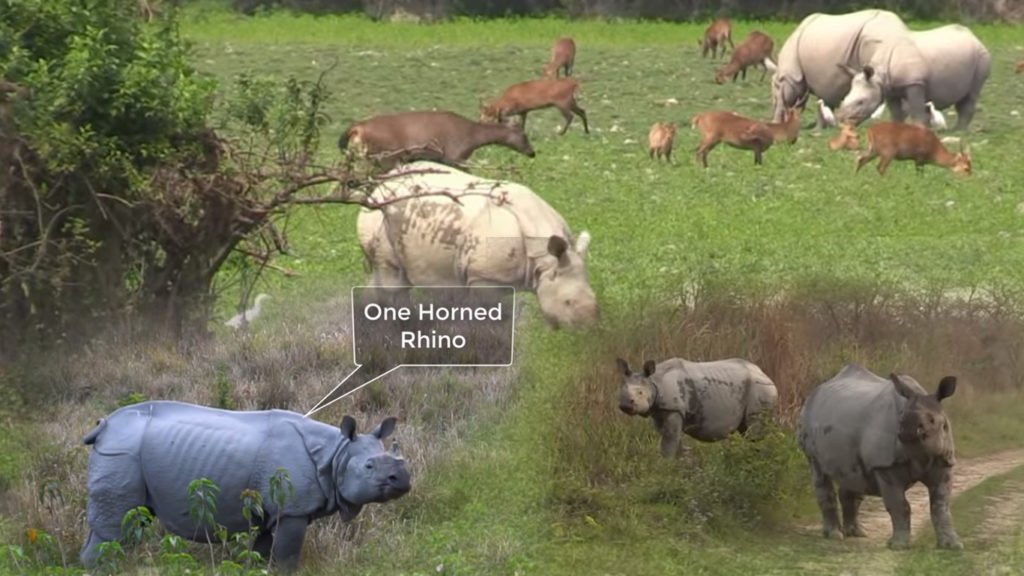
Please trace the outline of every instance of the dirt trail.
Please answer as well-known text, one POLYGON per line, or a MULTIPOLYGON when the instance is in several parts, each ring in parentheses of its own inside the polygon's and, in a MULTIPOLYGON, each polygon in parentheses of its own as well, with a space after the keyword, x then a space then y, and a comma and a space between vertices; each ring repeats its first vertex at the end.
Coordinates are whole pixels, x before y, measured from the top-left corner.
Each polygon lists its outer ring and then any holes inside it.
MULTIPOLYGON (((987 456, 959 461, 954 469, 953 488, 953 497, 974 487, 989 477, 1003 474, 1024 465, 1024 450, 1011 450, 987 456)), ((891 534, 891 521, 880 498, 866 498, 861 507, 861 521, 869 540, 885 543, 891 534)), ((918 483, 907 492, 907 498, 911 506, 911 528, 913 537, 916 537, 922 527, 930 524, 930 518, 927 488, 918 483)))
MULTIPOLYGON (((835 566, 830 569, 843 576, 877 576, 897 574, 899 553, 888 552, 885 546, 891 534, 891 522, 880 497, 867 497, 861 506, 860 520, 868 537, 846 540, 856 547, 850 556, 844 556, 841 569, 835 566)), ((954 471, 953 491, 954 498, 990 477, 1003 474, 1024 465, 1024 449, 1007 451, 983 457, 959 460, 954 471)), ((985 520, 979 530, 990 537, 1019 521, 1024 510, 1024 499, 1010 497, 1015 501, 1013 506, 1005 506, 1006 502, 994 501, 986 506, 985 520)), ((917 485, 907 491, 907 499, 911 506, 911 523, 912 537, 916 537, 922 528, 930 524, 929 506, 927 489, 922 485, 917 485)), ((819 520, 810 530, 819 538, 821 528, 819 520)), ((822 567, 804 566, 809 570, 816 570, 822 567)))

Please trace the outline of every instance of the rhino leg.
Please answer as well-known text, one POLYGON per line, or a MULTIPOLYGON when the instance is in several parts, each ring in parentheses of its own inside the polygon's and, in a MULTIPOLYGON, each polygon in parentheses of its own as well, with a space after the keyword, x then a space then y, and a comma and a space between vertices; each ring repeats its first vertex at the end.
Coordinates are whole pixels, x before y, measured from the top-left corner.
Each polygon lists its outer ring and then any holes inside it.
POLYGON ((812 473, 812 477, 816 495, 823 521, 823 535, 827 538, 843 539, 843 534, 840 528, 835 492, 832 479, 825 474, 813 459, 809 459, 812 473))
POLYGON ((892 549, 904 549, 910 547, 911 533, 910 529, 911 521, 911 513, 910 506, 905 496, 905 490, 900 483, 894 481, 882 473, 876 474, 878 486, 886 508, 890 516, 893 528, 892 535, 888 542, 888 546, 892 549))
POLYGON ((146 505, 146 490, 139 459, 130 454, 110 455, 102 455, 94 451, 90 456, 88 483, 88 499, 86 509, 87 520, 90 528, 89 534, 80 553, 80 561, 87 567, 93 566, 99 555, 99 546, 106 541, 121 541, 121 521, 126 513, 136 507, 146 505))
POLYGON ((929 483, 930 514, 937 540, 937 548, 962 549, 963 545, 955 532, 950 511, 951 478, 950 469, 946 468, 939 472, 939 477, 929 483))
MULTIPOLYGON (((281 518, 271 536, 262 545, 269 549, 273 561, 280 570, 287 573, 293 572, 298 569, 300 557, 308 522, 305 518, 281 518)), ((261 544, 262 535, 257 541, 257 545, 261 544)))
POLYGON ((954 105, 957 112, 957 119, 956 130, 961 131, 966 131, 974 115, 977 103, 977 96, 973 93, 954 105))
POLYGON ((659 431, 661 435, 661 445, 660 450, 663 457, 670 458, 678 455, 680 446, 683 427, 683 419, 681 414, 677 412, 672 412, 665 417, 660 424, 659 431))
POLYGON ((866 534, 858 519, 859 508, 863 500, 863 495, 840 488, 839 495, 839 499, 842 510, 843 528, 843 533, 845 537, 865 537, 866 534))
MULTIPOLYGON (((906 88, 904 92, 904 97, 907 108, 906 112, 909 114, 910 118, 927 126, 930 118, 925 105, 926 100, 925 87, 921 85, 914 85, 906 88)), ((894 117, 897 111, 894 107, 893 111, 894 117)))

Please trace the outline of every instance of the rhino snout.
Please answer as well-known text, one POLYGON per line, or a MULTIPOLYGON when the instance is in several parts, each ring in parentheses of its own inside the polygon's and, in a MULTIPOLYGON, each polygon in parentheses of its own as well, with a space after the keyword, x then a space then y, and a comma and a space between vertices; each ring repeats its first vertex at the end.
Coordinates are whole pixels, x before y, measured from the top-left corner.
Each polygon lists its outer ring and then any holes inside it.
POLYGON ((390 468, 386 471, 385 476, 381 481, 381 485, 385 492, 393 496, 400 496, 411 491, 411 476, 405 465, 403 460, 395 460, 390 468))

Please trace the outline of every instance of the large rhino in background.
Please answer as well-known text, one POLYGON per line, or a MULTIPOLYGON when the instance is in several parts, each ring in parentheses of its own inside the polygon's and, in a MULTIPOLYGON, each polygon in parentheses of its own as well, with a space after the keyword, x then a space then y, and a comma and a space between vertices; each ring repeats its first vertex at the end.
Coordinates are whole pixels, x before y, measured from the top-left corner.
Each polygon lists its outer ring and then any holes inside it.
POLYGON ((910 508, 905 496, 906 489, 918 482, 925 484, 929 492, 931 516, 939 548, 963 548, 953 526, 949 507, 953 467, 955 463, 953 438, 950 423, 940 403, 956 391, 956 378, 948 375, 941 380, 934 395, 928 393, 910 376, 893 374, 886 380, 858 365, 846 365, 835 377, 813 389, 802 407, 797 430, 798 442, 810 464, 816 495, 823 519, 823 535, 828 538, 858 537, 866 535, 858 522, 858 509, 865 495, 881 496, 892 520, 893 532, 888 544, 892 549, 909 547, 911 537, 910 508), (839 500, 842 510, 842 525, 837 514, 835 486, 839 488, 839 500))
MULTIPOLYGON (((820 13, 808 15, 787 39, 779 52, 776 71, 772 81, 772 97, 775 122, 780 122, 787 108, 805 104, 810 93, 818 96, 830 109, 837 109, 850 89, 853 74, 868 67, 884 84, 893 120, 901 120, 903 105, 892 105, 905 99, 910 116, 924 123, 926 117, 925 90, 928 72, 927 61, 910 35, 910 31, 899 16, 890 11, 871 9, 836 15, 820 13)), ((844 121, 837 113, 837 121, 844 121)))
POLYGON ((619 388, 619 409, 626 414, 650 417, 661 438, 661 454, 668 458, 678 454, 681 436, 685 434, 703 442, 720 441, 737 431, 755 438, 761 433, 762 418, 770 418, 777 406, 778 396, 774 383, 756 364, 739 358, 705 362, 694 362, 675 357, 658 363, 650 359, 644 363, 641 372, 632 372, 627 362, 619 357, 616 362, 622 381, 619 388))
MULTIPOLYGON (((957 23, 928 30, 911 32, 910 37, 917 46, 926 63, 925 101, 931 101, 938 111, 954 105, 958 114, 956 130, 966 130, 973 118, 982 89, 991 73, 991 55, 978 38, 967 28, 957 23)), ((873 68, 867 67, 860 70, 854 70, 850 90, 836 111, 836 117, 838 121, 851 120, 860 124, 885 100, 892 102, 887 79, 873 68)), ((900 120, 904 119, 904 110, 890 105, 894 119, 900 120)))
POLYGON ((191 518, 188 491, 191 481, 206 477, 220 488, 214 520, 232 533, 248 531, 251 523, 242 515, 241 492, 254 489, 262 494, 263 518, 253 517, 253 524, 261 529, 253 549, 288 572, 297 568, 307 526, 313 520, 336 513, 346 522, 355 518, 366 504, 396 499, 410 491, 410 474, 395 445, 387 452, 381 442, 395 429, 396 418, 390 416, 368 434, 356 434, 356 420, 346 415, 338 428, 286 410, 230 411, 171 401, 150 401, 120 408, 104 419, 85 437, 84 444, 93 446, 88 467, 86 516, 90 529, 80 555, 85 566, 95 565, 101 543, 121 540, 121 518, 134 507, 147 506, 167 530, 187 539, 204 540, 213 528, 199 525, 191 518), (271 496, 270 481, 279 467, 287 470, 294 493, 280 508, 271 496))
POLYGON ((585 258, 591 235, 581 231, 573 246, 571 230, 561 215, 531 189, 516 183, 481 178, 441 164, 420 161, 404 165, 384 176, 384 180, 371 194, 370 199, 388 203, 380 209, 362 209, 357 220, 357 234, 371 273, 370 285, 381 287, 501 285, 535 292, 543 316, 552 327, 583 328, 599 321, 598 303, 588 280, 585 258))

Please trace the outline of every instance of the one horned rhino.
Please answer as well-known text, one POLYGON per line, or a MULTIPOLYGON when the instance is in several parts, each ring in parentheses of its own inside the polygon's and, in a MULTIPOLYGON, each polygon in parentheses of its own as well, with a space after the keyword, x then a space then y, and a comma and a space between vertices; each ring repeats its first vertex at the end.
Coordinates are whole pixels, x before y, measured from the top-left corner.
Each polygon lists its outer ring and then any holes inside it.
POLYGON ((559 213, 533 191, 520 184, 477 177, 453 168, 429 162, 415 162, 388 174, 383 183, 371 193, 371 200, 387 203, 382 209, 362 209, 357 220, 357 234, 372 275, 369 283, 387 292, 406 291, 413 286, 511 286, 536 293, 541 313, 552 327, 581 328, 595 324, 599 319, 598 303, 588 280, 585 258, 591 235, 581 231, 573 246, 571 229, 559 213))
MULTIPOLYGON (((910 31, 899 16, 890 11, 872 9, 840 14, 813 13, 805 17, 784 43, 778 54, 777 68, 772 80, 773 121, 780 122, 787 107, 798 106, 802 108, 810 93, 818 96, 830 108, 836 111, 850 89, 853 73, 866 67, 885 78, 890 101, 906 100, 912 117, 923 121, 925 113, 925 91, 928 75, 927 62, 910 36, 910 31)), ((840 123, 846 119, 837 111, 836 118, 840 123)), ((898 105, 893 111, 894 116, 904 109, 898 105)))
POLYGON ((620 358, 615 361, 623 379, 619 389, 619 409, 626 414, 650 417, 661 436, 661 454, 667 458, 678 454, 682 433, 704 442, 720 441, 736 431, 754 438, 760 435, 764 418, 770 418, 777 405, 777 390, 771 379, 755 364, 739 358, 707 362, 693 362, 677 358, 669 359, 659 363, 649 360, 644 363, 641 372, 632 372, 626 361, 620 358))
MULTIPOLYGON (((973 118, 983 88, 991 73, 991 55, 978 38, 967 28, 957 23, 929 30, 909 32, 910 38, 916 46, 925 63, 924 68, 927 74, 923 88, 924 98, 929 112, 955 106, 957 113, 957 130, 966 130, 973 118)), ((900 92, 891 88, 893 81, 884 72, 865 65, 861 70, 852 69, 848 71, 852 79, 849 91, 836 111, 836 116, 840 121, 849 120, 859 123, 867 119, 887 98, 895 121, 903 121, 905 114, 899 98, 900 92)), ((928 120, 931 116, 930 112, 918 120, 928 120)))
POLYGON ((949 375, 941 380, 935 393, 930 395, 911 376, 891 374, 886 380, 860 366, 852 364, 843 368, 836 376, 812 390, 801 411, 797 432, 799 444, 810 464, 816 495, 823 519, 823 533, 827 538, 858 537, 866 535, 858 521, 858 509, 865 495, 882 496, 894 528, 888 545, 893 548, 909 547, 911 534, 910 510, 904 491, 920 481, 928 488, 931 516, 939 548, 961 548, 962 544, 955 533, 949 508, 954 454, 954 444, 949 420, 940 403, 955 392, 956 378, 949 375), (842 526, 837 511, 835 485, 842 512, 842 526))
POLYGON ((263 517, 252 517, 252 525, 260 530, 253 548, 265 558, 272 558, 284 571, 297 568, 307 526, 313 520, 336 513, 346 522, 355 518, 366 504, 396 499, 410 491, 410 474, 395 444, 388 453, 381 441, 394 431, 396 419, 389 416, 368 434, 357 434, 355 419, 346 415, 338 428, 286 410, 230 411, 171 401, 151 401, 119 408, 85 436, 85 444, 94 446, 89 456, 87 519, 90 530, 80 556, 86 566, 94 565, 104 542, 121 540, 121 519, 131 510, 142 505, 150 509, 168 531, 185 538, 204 541, 214 528, 197 523, 190 514, 189 485, 195 480, 206 477, 220 488, 214 520, 232 533, 248 531, 251 523, 242 515, 241 496, 244 490, 254 490, 263 495, 263 517), (294 494, 281 507, 271 496, 271 479, 279 467, 287 471, 294 494))

